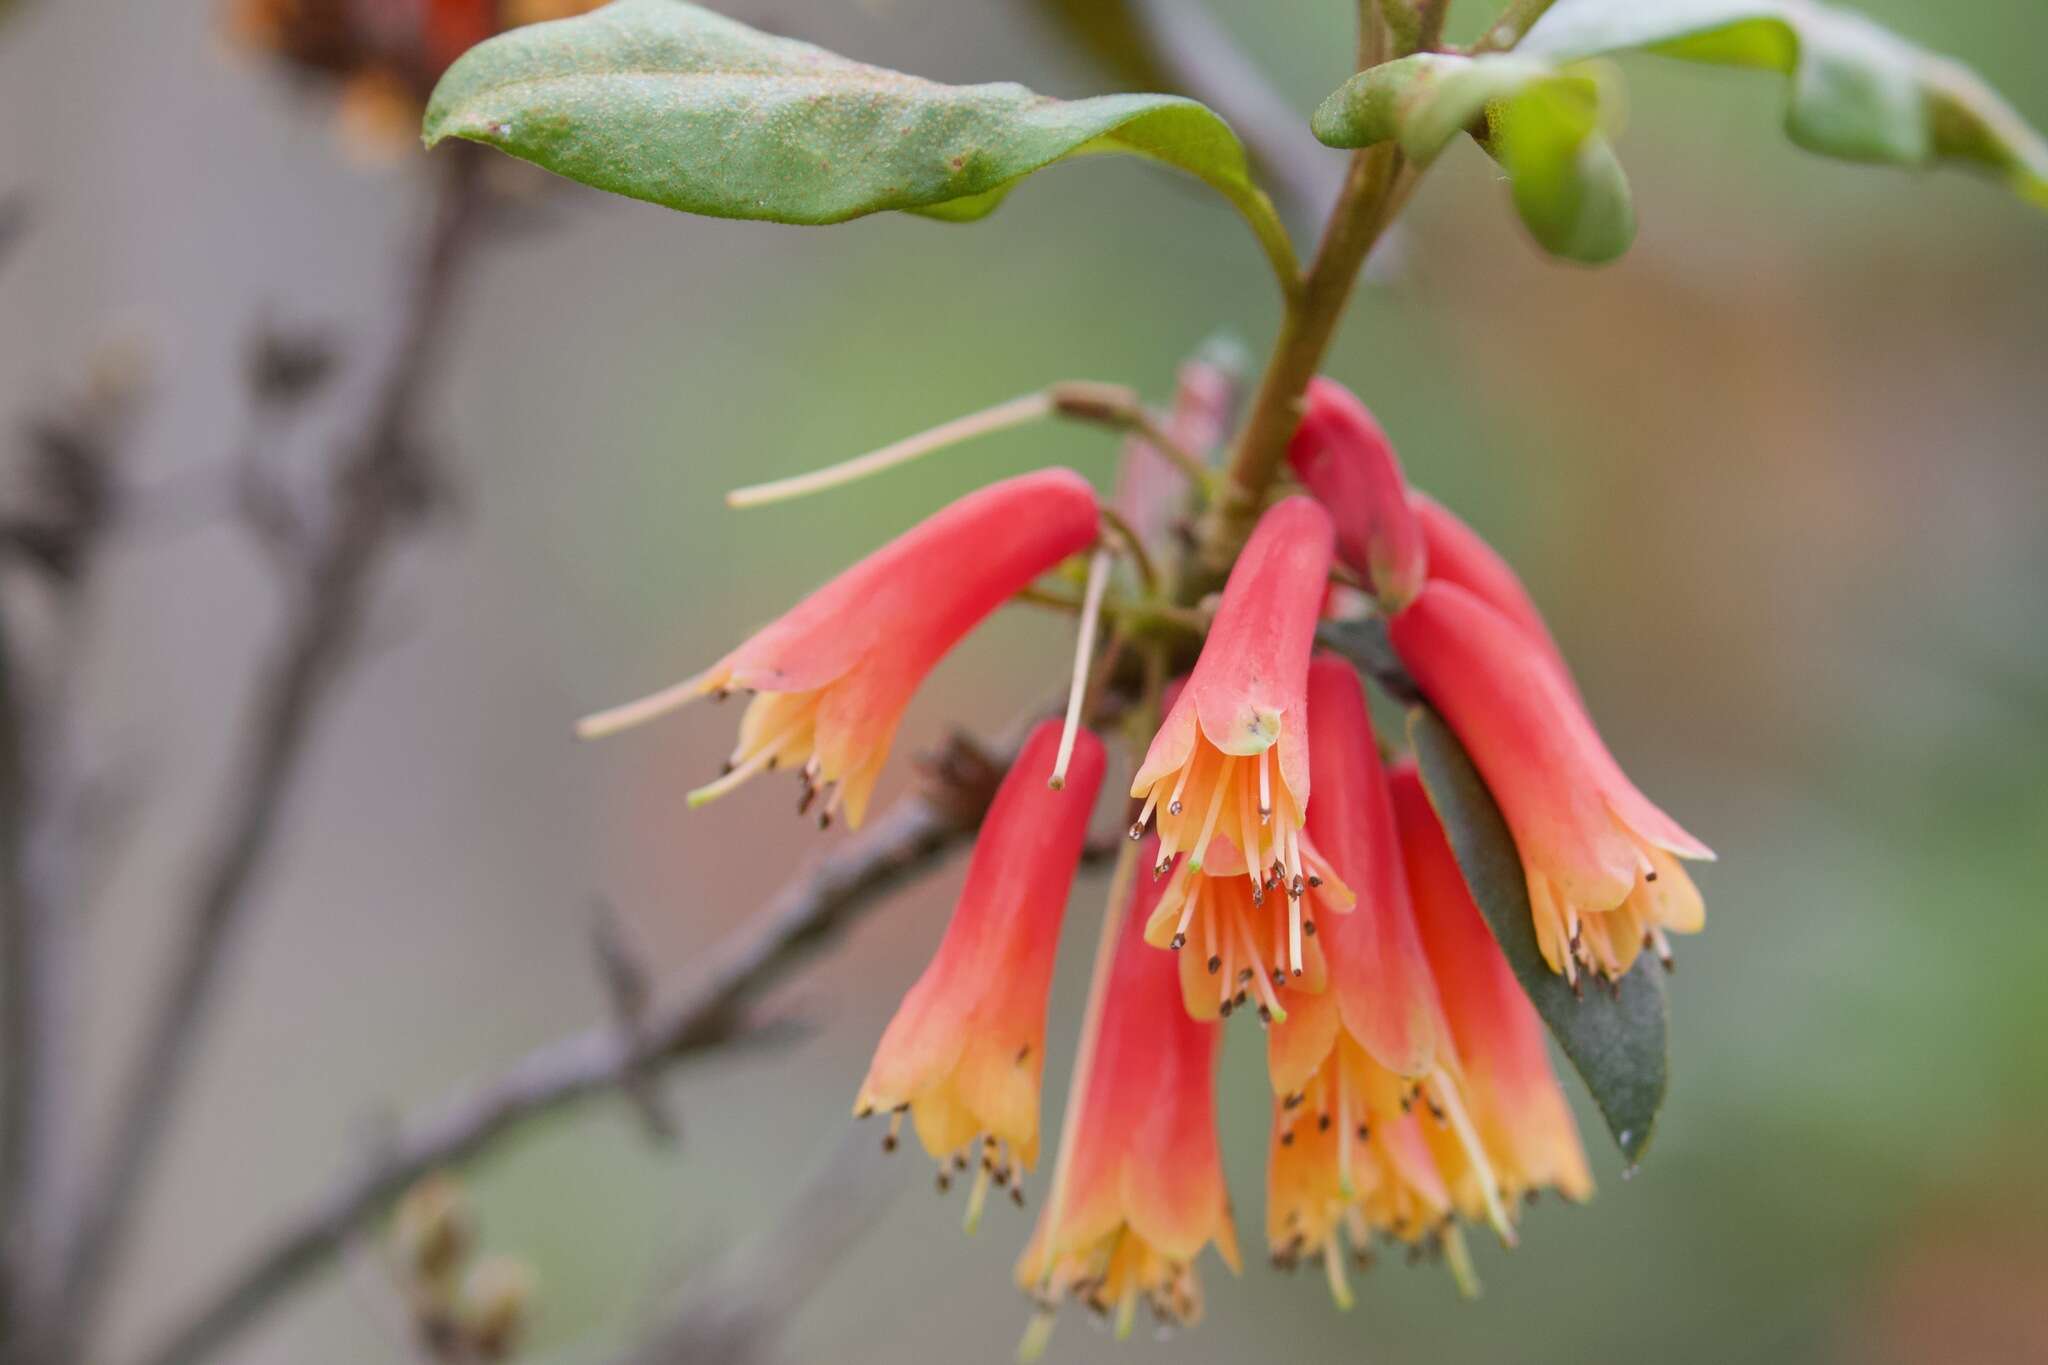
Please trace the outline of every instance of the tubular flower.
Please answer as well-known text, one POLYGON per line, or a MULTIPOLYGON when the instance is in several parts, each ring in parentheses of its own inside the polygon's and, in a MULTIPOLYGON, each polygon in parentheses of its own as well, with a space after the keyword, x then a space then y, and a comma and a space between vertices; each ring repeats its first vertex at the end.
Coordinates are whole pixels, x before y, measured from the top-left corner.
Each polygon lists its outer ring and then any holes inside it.
POLYGON ((586 719, 579 728, 586 737, 607 734, 661 714, 702 694, 725 695, 736 687, 756 693, 742 718, 739 739, 723 777, 689 794, 692 805, 715 799, 766 768, 797 768, 803 784, 801 813, 823 794, 821 824, 843 809, 849 824, 858 826, 908 700, 937 661, 988 614, 1041 573, 1090 544, 1097 534, 1097 504, 1088 482, 1069 470, 1049 469, 999 482, 962 498, 849 568, 703 673, 652 696, 586 719))
POLYGON ((1289 445, 1289 461, 1297 477, 1329 510, 1335 525, 1338 556, 1360 574, 1387 611, 1398 611, 1422 589, 1427 562, 1423 534, 1409 506, 1405 481, 1390 440, 1366 406, 1344 386, 1319 376, 1307 388, 1304 414, 1289 445))
POLYGON ((1310 666, 1311 755, 1323 782, 1309 822, 1317 841, 1352 879, 1359 903, 1354 913, 1329 919, 1317 936, 1327 964, 1328 987, 1321 996, 1303 997, 1268 1033, 1268 1071, 1276 1098, 1268 1209, 1268 1238, 1277 1263, 1290 1266, 1307 1256, 1323 1258, 1339 1303, 1348 1302, 1336 1230, 1343 1228, 1355 1252, 1365 1252, 1374 1233, 1413 1243, 1442 1237, 1444 1221, 1454 1210, 1485 1218, 1509 1235, 1487 1156, 1464 1104, 1462 1077, 1414 919, 1392 802, 1360 684, 1349 666, 1321 655, 1310 666))
POLYGON ((941 1164, 941 1186, 972 1160, 980 1165, 968 1211, 972 1226, 992 1181, 1023 1202, 1013 1178, 1035 1166, 1047 1001, 1062 920, 1105 768, 1104 747, 1090 731, 1079 732, 1063 789, 1051 789, 1044 780, 1062 736, 1059 721, 1045 721, 1032 732, 997 792, 974 849, 963 891, 936 956, 909 991, 883 1036, 854 1106, 856 1116, 892 1111, 889 1145, 906 1110, 926 1151, 941 1164))
POLYGON ((1142 933, 1162 884, 1140 876, 1117 940, 1084 1093, 1069 1101, 1080 1105, 1071 1147, 1061 1154, 1063 1173, 1016 1270, 1018 1284, 1039 1300, 1043 1311, 1026 1343, 1042 1345, 1052 1311, 1065 1297, 1079 1297, 1098 1313, 1115 1313, 1120 1332, 1128 1331, 1140 1299, 1165 1323, 1191 1323, 1201 1316, 1201 1296, 1193 1262, 1210 1241, 1235 1273, 1239 1257, 1215 1127, 1214 1074, 1219 1028, 1190 1018, 1182 1007, 1173 961, 1147 946, 1142 933))
POLYGON ((1578 1202, 1591 1197, 1593 1185, 1576 1127, 1551 1066, 1542 1025, 1475 904, 1413 765, 1401 765, 1390 776, 1403 858, 1421 937, 1461 1066, 1470 1114, 1504 1196, 1510 1203, 1546 1187, 1578 1202))
POLYGON ((1458 735, 1511 827, 1524 869, 1539 945, 1548 964, 1575 984, 1582 969, 1613 979, 1629 970, 1642 946, 1651 946, 1669 963, 1668 932, 1693 933, 1703 928, 1704 904, 1678 858, 1709 859, 1714 855, 1642 795, 1609 755, 1560 666, 1519 624, 1472 593, 1449 582, 1432 581, 1412 605, 1390 622, 1389 635, 1408 672, 1458 735))
POLYGON ((1462 519, 1423 492, 1410 490, 1407 500, 1426 546, 1428 578, 1451 583, 1470 592, 1517 624, 1570 678, 1562 652, 1518 575, 1501 555, 1462 519))
MULTIPOLYGON (((1306 683, 1308 661, 1333 551, 1334 534, 1328 514, 1311 499, 1292 496, 1265 512, 1231 572, 1195 668, 1171 706, 1134 779, 1130 795, 1145 800, 1132 837, 1155 818, 1161 839, 1155 869, 1164 874, 1179 853, 1186 856, 1176 881, 1179 930, 1167 937, 1183 941, 1206 899, 1192 894, 1194 876, 1209 870, 1213 850, 1232 849, 1214 869, 1220 875, 1243 875, 1251 902, 1262 907, 1269 884, 1287 889, 1290 969, 1300 972, 1301 896, 1317 871, 1304 855, 1301 833, 1309 798, 1306 683)), ((1262 926, 1244 926, 1253 944, 1267 941, 1262 926)))

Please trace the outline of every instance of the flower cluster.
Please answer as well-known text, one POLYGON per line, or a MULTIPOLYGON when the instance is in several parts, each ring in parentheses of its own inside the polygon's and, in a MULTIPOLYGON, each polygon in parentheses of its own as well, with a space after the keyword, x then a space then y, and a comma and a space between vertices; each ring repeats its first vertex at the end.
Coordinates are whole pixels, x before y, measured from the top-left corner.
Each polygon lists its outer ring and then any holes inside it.
POLYGON ((440 75, 466 50, 499 32, 537 22, 568 17, 596 8, 604 0, 229 0, 225 25, 231 42, 275 56, 300 76, 337 88, 339 121, 350 146, 373 152, 409 146, 417 136, 421 112, 440 75))
POLYGON ((1163 595, 1192 572, 1160 573, 1176 518, 1131 502, 1134 488, 1180 498, 1186 486, 1153 464, 1105 511, 1076 473, 1050 469, 992 485, 951 505, 858 563, 697 677, 583 723, 592 736, 651 719, 698 695, 752 694, 726 772, 691 796, 706 801, 778 766, 799 774, 802 810, 859 825, 905 707, 935 662, 990 613, 1034 583, 1080 553, 1094 552, 1067 722, 1041 721, 1023 743, 987 812, 948 931, 884 1033, 853 1105, 856 1115, 887 1114, 892 1149, 907 1119, 947 1187, 971 1181, 965 1221, 974 1228, 993 1189, 1020 1203, 1040 1153, 1040 1095, 1055 947, 1110 759, 1083 699, 1120 688, 1126 717, 1160 716, 1131 776, 1127 850, 1115 884, 1054 1171, 1017 1280, 1042 1308, 1026 1345, 1041 1345, 1057 1304, 1075 1298, 1128 1328, 1141 1305, 1168 1324, 1200 1316, 1196 1260, 1211 1243, 1235 1271, 1238 1240, 1216 1139, 1216 1052, 1223 1021, 1242 1009, 1265 1025, 1272 1143, 1264 1214, 1275 1264, 1320 1263, 1339 1304, 1350 1302, 1345 1266, 1383 1244, 1446 1261, 1463 1286, 1472 1283, 1462 1228, 1478 1224, 1513 1245, 1521 1206, 1545 1189, 1583 1201, 1593 1184, 1535 1012, 1480 912, 1413 763, 1384 754, 1358 670, 1316 644, 1336 584, 1367 592, 1409 680, 1465 745, 1513 831, 1542 956, 1569 979, 1619 979, 1646 945, 1668 959, 1669 935, 1701 928, 1701 900, 1678 860, 1711 855, 1632 787, 1599 739, 1560 652, 1513 572, 1472 530, 1406 484, 1387 437, 1355 396, 1318 379, 1288 454, 1300 487, 1262 510, 1216 594, 1154 605, 1178 631, 1113 622, 1105 668, 1087 668, 1112 547, 1158 540, 1136 556, 1144 591, 1163 595), (1124 648, 1144 654, 1144 669, 1114 668, 1124 648))

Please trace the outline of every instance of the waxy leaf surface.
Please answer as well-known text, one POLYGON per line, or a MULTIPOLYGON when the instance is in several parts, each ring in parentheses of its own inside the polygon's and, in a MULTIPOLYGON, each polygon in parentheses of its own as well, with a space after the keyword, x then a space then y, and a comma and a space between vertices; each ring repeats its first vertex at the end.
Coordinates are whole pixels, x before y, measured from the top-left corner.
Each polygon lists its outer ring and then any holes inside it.
POLYGON ((1689 61, 1775 70, 1791 78, 1785 130, 1794 143, 1814 152, 1856 160, 1922 166, 1951 160, 1988 170, 2030 200, 2048 207, 2048 144, 1974 72, 1956 61, 1927 52, 1859 14, 1805 0, 1561 0, 1526 35, 1516 53, 1561 62, 1637 48, 1689 61))
POLYGON ((768 35, 682 0, 621 0, 582 16, 514 29, 471 49, 444 74, 425 115, 427 144, 455 137, 486 143, 584 184, 697 214, 801 224, 831 224, 889 209, 959 221, 984 217, 1025 175, 1073 156, 1113 152, 1140 156, 1188 172, 1221 192, 1250 222, 1270 257, 1292 270, 1291 251, 1269 202, 1250 180, 1244 149, 1224 121, 1197 102, 1167 95, 1121 95, 1062 102, 1010 83, 952 86, 849 60, 801 41, 768 35))

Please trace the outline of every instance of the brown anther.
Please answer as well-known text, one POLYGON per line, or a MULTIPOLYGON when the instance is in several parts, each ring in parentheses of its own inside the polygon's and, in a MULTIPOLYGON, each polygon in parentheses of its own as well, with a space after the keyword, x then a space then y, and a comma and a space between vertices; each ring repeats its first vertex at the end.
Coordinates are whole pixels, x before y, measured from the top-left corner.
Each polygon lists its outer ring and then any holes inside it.
POLYGON ((1654 868, 1644 873, 1644 880, 1647 882, 1654 882, 1658 880, 1659 874, 1654 868))
POLYGON ((1243 967, 1239 972, 1236 979, 1241 983, 1249 983, 1254 979, 1255 973, 1253 968, 1249 967, 1243 967))
POLYGON ((1359 1123, 1356 1129, 1356 1139, 1361 1143, 1369 1141, 1369 1125, 1365 1123, 1359 1123))
POLYGON ((1304 918, 1302 926, 1302 931, 1305 936, 1314 936, 1317 932, 1316 922, 1312 919, 1304 918))
POLYGON ((1270 1023, 1273 1017, 1269 1008, 1262 1002, 1258 1007, 1258 1014, 1261 1024, 1265 1024, 1270 1023))
POLYGON ((1318 1132, 1327 1132, 1331 1126, 1332 1122, 1332 1118, 1329 1113, 1325 1112, 1318 1116, 1318 1132))
POLYGON ((719 773, 721 777, 728 775, 735 770, 736 765, 732 760, 728 759, 721 763, 719 773))
POLYGON ((942 1169, 937 1172, 935 1182, 937 1191, 942 1194, 949 1192, 951 1184, 951 1176, 946 1170, 942 1169))
POLYGON ((1305 1096, 1304 1092, 1296 1092, 1283 1097, 1283 1109, 1291 1110, 1298 1107, 1304 1102, 1305 1096))
POLYGON ((1134 823, 1130 828, 1128 833, 1131 841, 1139 841, 1143 837, 1145 826, 1141 823, 1134 823))
POLYGON ((1282 1146, 1289 1146, 1293 1145, 1295 1134, 1290 1130, 1281 1135, 1280 1142, 1282 1146))
POLYGON ((1174 799, 1169 802, 1168 811, 1170 815, 1178 816, 1182 813, 1183 807, 1182 803, 1179 799, 1174 799))
POLYGON ((1289 884, 1289 897, 1299 899, 1304 893, 1304 880, 1299 876, 1295 876, 1289 884))
POLYGON ((1024 1206, 1025 1198, 1021 1185, 1011 1187, 1010 1197, 1014 1205, 1020 1208, 1024 1206))
POLYGON ((1219 1016, 1226 1019, 1233 1013, 1234 1007, 1234 1001, 1230 999, 1225 999, 1219 1006, 1219 1016))
POLYGON ((1323 883, 1322 879, 1317 875, 1312 872, 1308 874, 1307 881, 1310 888, 1319 888, 1323 883))
POLYGON ((1020 1065, 1026 1062, 1030 1055, 1032 1049, 1030 1043, 1026 1043, 1020 1047, 1015 1059, 1015 1064, 1020 1065))
POLYGON ((1207 962, 1207 969, 1210 974, 1215 974, 1219 972, 1222 964, 1222 960, 1220 955, 1211 955, 1207 962))
POLYGON ((1185 933, 1176 933, 1170 941, 1170 948, 1176 951, 1183 949, 1187 941, 1185 933))
POLYGON ((897 1150, 899 1140, 897 1134, 892 1132, 884 1134, 881 1140, 882 1150, 886 1153, 892 1153, 897 1150))

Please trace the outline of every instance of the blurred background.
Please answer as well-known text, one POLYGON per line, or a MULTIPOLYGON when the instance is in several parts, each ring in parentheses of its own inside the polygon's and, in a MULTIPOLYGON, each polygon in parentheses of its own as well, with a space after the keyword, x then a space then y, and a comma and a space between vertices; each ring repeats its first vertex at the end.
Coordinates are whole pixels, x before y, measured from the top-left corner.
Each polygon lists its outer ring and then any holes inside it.
MULTIPOLYGON (((2048 233, 2038 212, 1968 176, 1856 168, 1790 150, 1771 78, 1633 59, 1623 155, 1636 189, 1642 233, 1621 263, 1595 272, 1549 262, 1523 239, 1490 165, 1468 145, 1444 160, 1371 270, 1328 368, 1377 408, 1415 481, 1456 506, 1515 559, 1563 640, 1612 749, 1644 788, 1716 847, 1707 935, 1679 946, 1671 1097, 1650 1160, 1628 1182, 1590 1110, 1582 1117, 1602 1189, 1591 1207, 1533 1209, 1517 1253, 1480 1248, 1485 1297, 1461 1304, 1441 1268, 1381 1263, 1340 1315, 1316 1276, 1278 1276, 1257 1255, 1267 1114, 1257 1029, 1230 1029, 1222 1135, 1251 1263, 1240 1281, 1207 1259, 1208 1321, 1170 1344, 1114 1343, 1070 1313, 1051 1360, 1556 1361, 2013 1361, 2048 1358, 2048 1190, 2037 1151, 2048 1114, 2048 611, 2048 233)), ((825 463, 1061 377, 1124 381, 1164 399, 1177 361, 1222 328, 1259 353, 1278 316, 1270 280, 1243 226, 1195 185, 1107 158, 1041 176, 973 228, 888 216, 824 231, 699 220, 565 186, 536 197, 474 267, 426 423, 456 476, 452 506, 379 588, 370 652, 321 732, 148 1207, 111 1342, 129 1353, 402 1115, 605 1011, 587 942, 592 898, 613 902, 665 980, 679 980, 804 857, 839 838, 793 819, 778 782, 685 816, 682 799, 729 747, 732 712, 695 711, 602 747, 572 742, 573 717, 692 672, 853 556, 989 477, 1063 461, 1107 484, 1114 443, 1086 430, 1015 432, 829 497, 736 514, 724 488, 825 463)), ((12 434, 117 349, 147 373, 122 471, 181 509, 121 530, 98 582, 82 743, 141 783, 147 813, 95 902, 83 966, 96 995, 73 1084, 103 1107, 174 924, 166 905, 223 782, 230 737, 281 600, 249 537, 190 493, 249 437, 248 338, 265 322, 331 335, 346 366, 282 457, 317 462, 395 305, 398 256, 428 210, 429 156, 338 130, 333 94, 225 37, 217 5, 40 0, 0 20, 0 195, 21 194, 26 226, 0 269, 0 414, 12 434)), ((527 1132, 469 1169, 487 1243, 536 1267, 542 1307, 529 1359, 604 1360, 700 1267, 779 1219, 847 1127, 846 1107, 882 1025, 938 940, 959 864, 877 912, 785 994, 815 1032, 671 1073, 681 1147, 650 1148, 627 1105, 608 1100, 527 1132)), ((1035 1212, 996 1208, 972 1241, 909 1151, 860 1172, 902 1191, 819 1290, 785 1305, 790 1359, 1006 1360, 1027 1315, 1008 1275, 1035 1212)), ((1068 97, 1117 88, 1117 77, 1022 0, 731 1, 736 17, 938 80, 1014 79, 1068 97)), ((882 800, 955 721, 992 732, 1064 679, 1069 627, 1026 611, 1007 613, 942 666, 909 713, 882 800)), ((1927 45, 1971 60, 2037 126, 2048 122, 2048 13, 2032 0, 1880 0, 1865 7, 1927 45)), ((1302 116, 1349 71, 1348 6, 1216 1, 1212 9, 1302 116)), ((263 1323, 225 1358, 318 1365, 405 1357, 356 1275, 339 1274, 263 1323)), ((1078 886, 1051 1021, 1051 1097, 1071 1056, 1102 879, 1078 886)), ((1473 31, 1492 7, 1456 0, 1453 37, 1473 31)))

